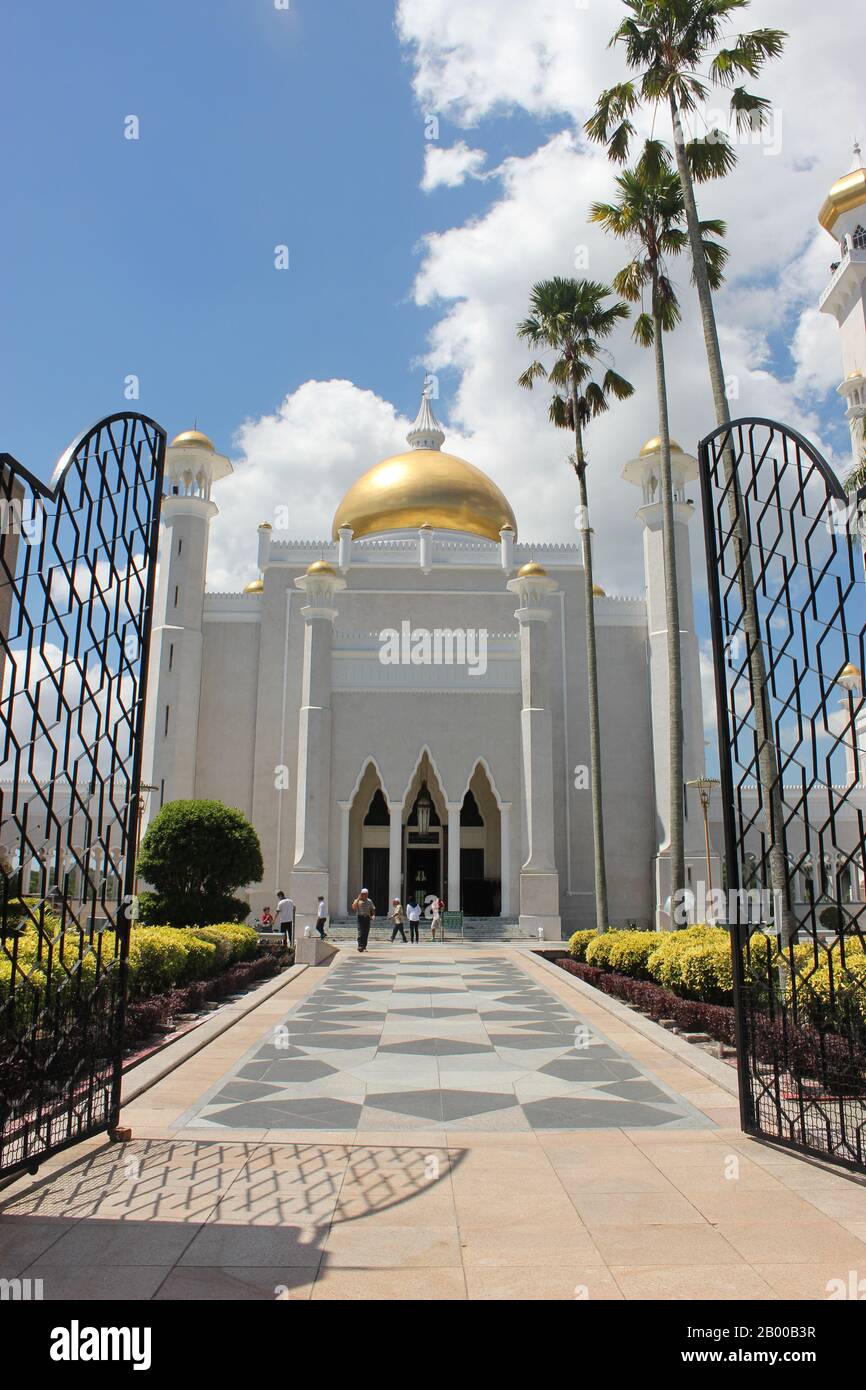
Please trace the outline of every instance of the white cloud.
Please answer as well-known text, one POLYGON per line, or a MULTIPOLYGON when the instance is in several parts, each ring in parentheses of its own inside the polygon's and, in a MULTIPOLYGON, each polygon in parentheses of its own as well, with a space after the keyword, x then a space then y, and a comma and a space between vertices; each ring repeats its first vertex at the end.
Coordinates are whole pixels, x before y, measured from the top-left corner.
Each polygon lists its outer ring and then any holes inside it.
MULTIPOLYGON (((544 390, 524 394, 515 383, 529 356, 513 335, 535 279, 580 273, 608 281, 628 254, 585 222, 590 202, 611 195, 614 172, 597 146, 587 148, 581 129, 600 89, 624 75, 622 54, 606 44, 623 12, 619 0, 599 0, 584 10, 560 0, 474 0, 399 0, 396 25, 414 66, 414 91, 420 108, 473 131, 472 140, 428 152, 424 186, 445 186, 480 172, 483 142, 477 123, 492 114, 518 109, 534 117, 562 117, 563 130, 539 137, 538 148, 487 173, 492 200, 483 215, 423 239, 414 299, 438 314, 425 356, 431 369, 455 374, 457 389, 442 408, 453 424, 445 447, 463 453, 492 475, 510 498, 526 540, 573 540, 574 479, 566 462, 569 438, 548 426, 544 390)), ((760 144, 743 146, 734 175, 700 190, 701 211, 728 220, 729 284, 717 300, 726 371, 735 384, 734 414, 772 416, 796 426, 831 456, 819 414, 842 371, 837 326, 813 307, 834 255, 833 241, 815 227, 817 213, 829 184, 849 166, 848 136, 861 110, 858 59, 844 26, 833 26, 810 0, 754 0, 748 24, 781 26, 791 32, 785 57, 769 67, 759 86, 774 104, 774 152, 760 144), (773 367, 779 341, 789 343, 790 363, 773 367)), ((294 535, 324 537, 337 501, 356 475, 402 444, 407 425, 388 402, 347 382, 309 382, 287 397, 274 415, 245 423, 238 438, 243 456, 235 477, 220 485, 210 585, 238 585, 254 573, 255 526, 279 504, 289 505, 294 535)), ((627 328, 611 344, 618 368, 635 383, 637 396, 591 426, 590 488, 600 580, 608 589, 634 591, 643 587, 637 492, 619 479, 622 465, 657 428, 652 361, 630 341, 627 328)), ((690 451, 714 423, 703 344, 686 260, 675 268, 685 312, 685 324, 666 342, 672 432, 690 451)))
POLYGON ((441 147, 431 142, 426 149, 424 173, 421 184, 423 191, 430 193, 440 186, 452 188, 460 186, 469 177, 479 177, 486 160, 486 152, 480 149, 472 149, 462 140, 450 147, 441 147))
POLYGON ((208 586, 215 590, 236 589, 256 575, 257 526, 265 519, 274 524, 278 507, 288 509, 290 535, 328 541, 332 517, 340 500, 353 481, 374 463, 405 446, 405 436, 411 422, 400 417, 391 404, 346 380, 309 381, 287 396, 273 414, 244 422, 237 435, 238 455, 233 476, 218 485, 215 496, 221 512, 212 525, 208 586))

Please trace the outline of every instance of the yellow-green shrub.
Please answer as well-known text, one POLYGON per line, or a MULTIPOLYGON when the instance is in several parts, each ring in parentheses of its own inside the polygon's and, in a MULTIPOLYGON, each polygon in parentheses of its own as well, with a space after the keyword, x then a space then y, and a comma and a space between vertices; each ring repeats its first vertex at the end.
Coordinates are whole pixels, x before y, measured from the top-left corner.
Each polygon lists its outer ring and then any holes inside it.
MULTIPOLYGON (((161 992, 181 983, 187 983, 193 977, 188 974, 188 959, 191 947, 186 930, 163 927, 141 927, 131 931, 129 954, 129 979, 130 997, 138 998, 161 992)), ((215 957, 216 949, 208 942, 199 945, 205 948, 202 962, 209 952, 215 957)))
POLYGON ((622 931, 611 931, 600 937, 587 954, 587 962, 594 965, 604 962, 614 971, 636 978, 644 978, 647 973, 647 961, 657 945, 656 933, 646 931, 624 930, 622 931), (604 951, 599 951, 598 947, 601 942, 608 943, 604 951))
POLYGON ((259 952, 259 936, 254 928, 243 924, 233 923, 224 923, 193 930, 197 936, 216 945, 219 962, 228 964, 254 958, 259 952))
POLYGON ((656 939, 657 944, 647 961, 647 970, 652 979, 672 991, 688 996, 692 995, 712 1002, 714 995, 727 994, 731 991, 730 940, 727 930, 701 925, 697 925, 680 931, 659 934, 656 939))
POLYGON ((587 946, 597 937, 596 929, 576 931, 569 939, 569 953, 572 958, 578 961, 585 961, 587 946))

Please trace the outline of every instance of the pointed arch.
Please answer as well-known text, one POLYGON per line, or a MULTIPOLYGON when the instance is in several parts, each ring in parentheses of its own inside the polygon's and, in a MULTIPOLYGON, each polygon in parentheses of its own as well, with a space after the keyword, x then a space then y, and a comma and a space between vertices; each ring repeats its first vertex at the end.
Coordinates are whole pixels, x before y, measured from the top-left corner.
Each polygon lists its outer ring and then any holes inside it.
POLYGON ((460 799, 461 803, 465 798, 476 772, 479 767, 483 769, 496 802, 497 808, 501 811, 503 801, 499 793, 494 777, 487 761, 483 755, 479 755, 474 762, 465 783, 460 799))
POLYGON ((360 769, 351 792, 346 800, 349 805, 353 806, 363 781, 369 768, 372 767, 375 771, 386 800, 391 801, 388 792, 380 767, 374 755, 368 755, 364 761, 360 769))
POLYGON ((428 744, 424 744, 419 753, 403 793, 402 804, 404 810, 413 785, 421 767, 425 754, 447 805, 448 795, 445 783, 430 749, 428 744))

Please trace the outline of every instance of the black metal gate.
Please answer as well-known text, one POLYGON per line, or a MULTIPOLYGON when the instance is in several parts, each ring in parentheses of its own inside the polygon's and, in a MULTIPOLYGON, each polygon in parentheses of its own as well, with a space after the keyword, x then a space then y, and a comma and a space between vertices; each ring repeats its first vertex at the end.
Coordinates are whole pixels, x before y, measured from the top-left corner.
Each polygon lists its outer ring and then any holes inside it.
POLYGON ((744 1130, 866 1171, 866 863, 864 859, 864 808, 866 804, 866 702, 864 698, 864 558, 859 519, 866 510, 866 488, 848 497, 825 461, 801 435, 772 421, 748 418, 716 431, 700 443, 700 464, 715 669, 728 914, 732 939, 741 1113, 744 1130))
POLYGON ((47 488, 9 455, 0 455, 0 981, 0 1174, 34 1168, 42 1158, 94 1133, 115 1127, 119 1110, 129 920, 127 911, 134 883, 145 690, 166 436, 155 422, 133 412, 104 418, 69 447, 47 488))

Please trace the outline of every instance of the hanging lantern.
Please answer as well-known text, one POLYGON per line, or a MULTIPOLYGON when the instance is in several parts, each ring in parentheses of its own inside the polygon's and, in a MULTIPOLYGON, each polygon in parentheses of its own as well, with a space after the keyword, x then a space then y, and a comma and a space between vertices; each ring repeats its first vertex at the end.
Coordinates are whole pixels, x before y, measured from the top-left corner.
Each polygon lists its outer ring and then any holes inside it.
POLYGON ((430 818, 432 807, 432 803, 425 781, 422 785, 416 804, 419 834, 426 835, 430 827, 430 818))

